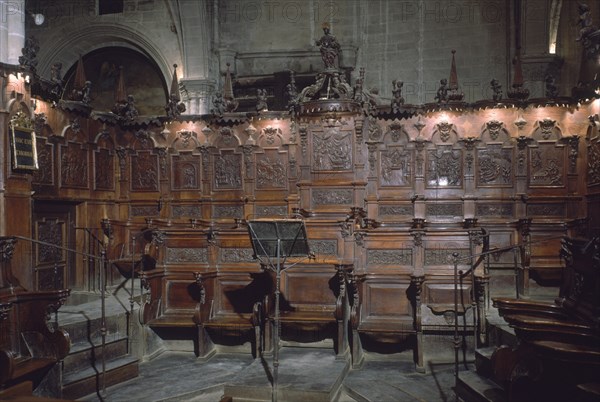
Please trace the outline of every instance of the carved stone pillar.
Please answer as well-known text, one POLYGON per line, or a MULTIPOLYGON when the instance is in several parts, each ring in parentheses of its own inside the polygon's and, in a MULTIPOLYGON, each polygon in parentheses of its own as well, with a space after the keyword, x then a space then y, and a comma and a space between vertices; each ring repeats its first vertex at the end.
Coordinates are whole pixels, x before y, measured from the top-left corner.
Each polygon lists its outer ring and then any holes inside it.
POLYGON ((183 101, 186 107, 186 110, 184 114, 196 115, 197 114, 207 114, 210 112, 212 95, 214 93, 215 83, 213 80, 205 79, 184 79, 186 78, 180 80, 180 89, 183 101))

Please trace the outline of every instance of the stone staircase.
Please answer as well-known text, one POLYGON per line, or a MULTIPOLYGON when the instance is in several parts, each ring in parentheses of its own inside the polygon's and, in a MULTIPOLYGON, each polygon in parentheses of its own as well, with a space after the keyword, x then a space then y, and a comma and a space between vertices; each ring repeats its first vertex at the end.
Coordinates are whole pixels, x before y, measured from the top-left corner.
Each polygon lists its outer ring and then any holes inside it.
MULTIPOLYGON (((89 293, 75 293, 66 305, 62 307, 58 315, 59 325, 69 333, 71 340, 71 347, 69 355, 62 362, 62 396, 66 399, 77 399, 83 396, 100 392, 106 387, 137 377, 139 372, 138 359, 130 353, 130 316, 129 295, 122 289, 114 295, 109 290, 105 299, 106 335, 104 347, 102 347, 102 337, 101 300, 99 294, 89 293)), ((134 320, 138 310, 134 310, 134 320)))
MULTIPOLYGON (((513 348, 517 346, 518 340, 513 330, 498 314, 496 308, 490 308, 487 315, 488 335, 488 346, 475 349, 475 366, 472 370, 460 371, 455 390, 456 394, 463 402, 503 402, 509 400, 503 382, 497 379, 494 372, 492 360, 495 352, 500 348, 513 348)), ((558 287, 544 288, 537 286, 532 282, 530 286, 531 292, 536 300, 544 300, 549 302, 558 296, 558 287)), ((496 291, 492 293, 491 297, 514 297, 514 282, 510 286, 498 287, 496 291)))

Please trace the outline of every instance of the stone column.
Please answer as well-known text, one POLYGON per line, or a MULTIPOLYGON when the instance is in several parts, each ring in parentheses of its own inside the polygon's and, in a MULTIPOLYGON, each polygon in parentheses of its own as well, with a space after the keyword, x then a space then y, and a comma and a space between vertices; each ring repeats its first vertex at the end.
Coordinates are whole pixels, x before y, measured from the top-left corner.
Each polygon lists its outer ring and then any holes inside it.
POLYGON ((215 82, 209 79, 181 79, 180 81, 185 89, 182 93, 182 99, 186 106, 186 110, 185 114, 205 114, 210 113, 212 96, 215 86, 215 82))

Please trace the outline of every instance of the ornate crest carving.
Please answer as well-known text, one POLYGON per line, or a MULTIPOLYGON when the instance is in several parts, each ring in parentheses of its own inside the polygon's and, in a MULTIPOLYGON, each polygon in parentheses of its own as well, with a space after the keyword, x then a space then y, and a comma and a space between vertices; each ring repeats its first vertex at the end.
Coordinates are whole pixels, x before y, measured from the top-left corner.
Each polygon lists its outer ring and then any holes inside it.
POLYGON ((547 140, 551 138, 554 132, 554 130, 556 126, 556 121, 548 118, 539 121, 539 126, 541 135, 544 140, 547 140))
POLYGON ((278 158, 272 159, 266 156, 261 158, 257 161, 256 174, 257 185, 260 187, 268 187, 285 188, 287 178, 285 166, 282 160, 278 158))
POLYGON ((273 126, 268 126, 263 129, 263 133, 261 137, 264 137, 265 144, 268 146, 273 146, 275 143, 278 137, 281 137, 281 131, 279 128, 271 127, 273 126))
POLYGON ((501 133, 503 123, 497 120, 493 120, 486 122, 486 128, 489 135, 492 140, 495 141, 497 140, 501 133))
POLYGON ((401 124, 394 122, 388 127, 388 132, 389 136, 393 142, 398 142, 402 139, 402 135, 405 134, 404 131, 404 126, 401 124))
POLYGON ((237 138, 236 138, 232 129, 228 127, 222 127, 219 131, 218 133, 220 137, 220 142, 219 140, 221 146, 230 147, 237 146, 238 144, 237 138))
POLYGON ((380 141, 382 138, 382 131, 381 127, 377 124, 377 120, 373 118, 369 118, 368 132, 369 130, 368 136, 368 140, 371 141, 380 141))
POLYGON ((437 131, 443 143, 448 141, 453 130, 453 124, 450 123, 446 121, 443 121, 437 124, 436 123, 437 131))

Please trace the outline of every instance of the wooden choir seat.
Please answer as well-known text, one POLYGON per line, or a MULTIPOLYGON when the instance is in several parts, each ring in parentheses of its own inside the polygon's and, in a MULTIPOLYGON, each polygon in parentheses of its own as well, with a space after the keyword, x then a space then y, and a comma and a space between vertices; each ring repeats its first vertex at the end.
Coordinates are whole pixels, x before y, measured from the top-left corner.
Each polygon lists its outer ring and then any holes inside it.
MULTIPOLYGON (((280 299, 280 313, 279 317, 281 328, 281 340, 305 343, 322 341, 332 337, 336 354, 342 355, 348 352, 348 324, 349 310, 348 285, 353 266, 349 264, 321 263, 299 263, 283 270, 281 274, 280 299)), ((266 298, 261 307, 258 317, 262 316, 262 325, 264 329, 264 342, 266 351, 271 351, 273 347, 273 335, 276 330, 276 322, 275 295, 276 273, 264 266, 264 270, 270 276, 273 290, 266 298)))
POLYGON ((51 321, 53 314, 66 300, 70 292, 68 289, 52 291, 26 291, 22 289, 15 289, 13 294, 0 294, 0 334, 0 389, 13 386, 25 381, 31 381, 35 388, 52 367, 65 357, 68 353, 70 348, 70 341, 68 333, 58 327, 51 321))
POLYGON ((239 343, 247 341, 251 343, 253 356, 258 356, 262 349, 260 341, 261 337, 260 317, 263 300, 271 291, 271 283, 264 273, 254 273, 220 274, 216 272, 209 273, 195 273, 196 281, 200 289, 200 298, 193 316, 193 321, 197 328, 198 350, 201 357, 210 355, 214 350, 214 344, 217 340, 227 343, 239 343))
POLYGON ((422 332, 420 322, 420 294, 424 278, 420 276, 403 277, 390 275, 374 278, 365 277, 355 278, 352 307, 351 316, 353 366, 361 365, 363 358, 362 345, 372 344, 375 348, 379 345, 384 345, 385 350, 394 350, 398 347, 408 347, 413 349, 415 362, 417 371, 424 371, 422 343, 422 332), (379 293, 382 303, 370 297, 371 292, 379 293), (397 346, 389 348, 392 344, 397 346))
POLYGON ((540 400, 566 400, 577 388, 579 384, 600 382, 600 288, 600 237, 588 240, 566 238, 562 240, 561 255, 566 263, 563 282, 559 296, 554 303, 503 298, 494 299, 494 305, 502 316, 514 330, 520 342, 515 350, 500 349, 493 355, 492 362, 497 371, 498 380, 507 384, 512 399, 531 397, 533 391, 540 400))

